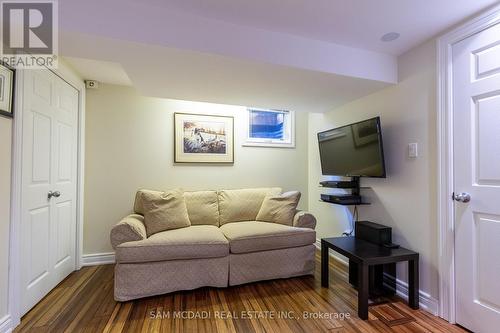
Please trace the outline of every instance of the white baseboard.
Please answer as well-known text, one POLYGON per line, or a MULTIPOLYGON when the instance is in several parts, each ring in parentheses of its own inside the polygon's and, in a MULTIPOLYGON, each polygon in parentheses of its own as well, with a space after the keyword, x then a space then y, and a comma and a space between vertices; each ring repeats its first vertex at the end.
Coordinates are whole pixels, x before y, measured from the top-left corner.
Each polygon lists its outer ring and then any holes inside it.
MULTIPOLYGON (((419 304, 420 308, 436 316, 438 315, 438 300, 430 296, 429 294, 419 290, 419 304)), ((400 297, 407 301, 408 299, 408 286, 406 282, 396 279, 396 294, 400 297)), ((339 257, 335 254, 330 253, 329 255, 336 260, 347 266, 348 262, 342 257, 339 257)), ((319 249, 321 249, 321 240, 317 239, 315 245, 319 249)), ((391 278, 390 276, 386 275, 386 278, 391 278)))
MULTIPOLYGON (((432 297, 427 293, 426 293, 421 290, 419 290, 419 304, 420 308, 436 316, 438 315, 438 300, 432 297)), ((396 285, 396 294, 407 302, 408 298, 408 284, 402 280, 396 279, 395 283, 396 285)), ((388 275, 385 275, 385 278, 389 280, 393 280, 394 278, 388 275)))
POLYGON ((0 318, 0 333, 8 333, 12 332, 13 329, 12 324, 12 319, 10 315, 5 315, 4 317, 0 318))
MULTIPOLYGON (((335 260, 337 260, 338 261, 346 266, 348 266, 348 262, 347 258, 331 250, 329 252, 329 256, 335 260)), ((321 250, 321 241, 320 239, 316 239, 316 241, 314 244, 318 250, 321 250)))
POLYGON ((115 254, 114 252, 111 252, 107 253, 84 254, 82 257, 82 266, 93 266, 97 265, 114 264, 115 262, 115 254))

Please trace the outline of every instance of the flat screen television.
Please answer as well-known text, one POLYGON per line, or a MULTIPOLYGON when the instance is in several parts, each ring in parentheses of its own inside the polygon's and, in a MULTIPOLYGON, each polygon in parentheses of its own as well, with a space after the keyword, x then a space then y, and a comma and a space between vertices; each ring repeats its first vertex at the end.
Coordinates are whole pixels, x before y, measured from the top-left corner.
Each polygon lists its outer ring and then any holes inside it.
POLYGON ((323 175, 328 175, 358 177, 374 177, 385 178, 386 176, 380 120, 380 117, 377 117, 318 133, 319 149, 320 153, 321 165, 323 175))

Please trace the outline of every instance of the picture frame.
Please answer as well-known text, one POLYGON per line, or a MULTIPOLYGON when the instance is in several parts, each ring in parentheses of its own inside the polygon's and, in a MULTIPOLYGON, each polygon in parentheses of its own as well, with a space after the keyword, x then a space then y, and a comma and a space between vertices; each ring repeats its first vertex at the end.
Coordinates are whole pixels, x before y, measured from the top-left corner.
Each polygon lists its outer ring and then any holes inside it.
POLYGON ((184 113, 174 113, 174 163, 205 163, 230 164, 234 163, 234 117, 230 116, 184 113))
POLYGON ((244 141, 243 146, 271 147, 280 148, 295 148, 295 115, 294 111, 282 110, 247 108, 246 125, 246 135, 244 141))
POLYGON ((14 94, 15 74, 15 70, 11 67, 0 61, 0 115, 8 117, 13 118, 14 114, 14 94))

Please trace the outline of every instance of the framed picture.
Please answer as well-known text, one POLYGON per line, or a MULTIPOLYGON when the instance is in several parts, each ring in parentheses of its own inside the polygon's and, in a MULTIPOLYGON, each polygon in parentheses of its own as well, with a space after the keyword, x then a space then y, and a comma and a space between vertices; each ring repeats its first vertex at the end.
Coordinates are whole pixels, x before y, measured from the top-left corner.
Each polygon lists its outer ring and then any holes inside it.
POLYGON ((8 116, 9 117, 13 117, 13 109, 14 81, 15 73, 14 69, 0 62, 0 115, 8 116))
POLYGON ((352 125, 353 138, 355 147, 360 147, 368 144, 374 142, 378 142, 378 133, 376 120, 372 122, 365 122, 357 123, 352 125))
POLYGON ((196 114, 178 113, 174 113, 174 128, 175 138, 174 143, 175 147, 174 152, 174 161, 177 163, 234 163, 234 119, 230 116, 223 116, 196 114))
POLYGON ((246 138, 243 145, 247 146, 278 147, 291 148, 295 147, 295 139, 294 132, 295 128, 294 121, 294 113, 291 111, 249 108, 247 111, 246 138))

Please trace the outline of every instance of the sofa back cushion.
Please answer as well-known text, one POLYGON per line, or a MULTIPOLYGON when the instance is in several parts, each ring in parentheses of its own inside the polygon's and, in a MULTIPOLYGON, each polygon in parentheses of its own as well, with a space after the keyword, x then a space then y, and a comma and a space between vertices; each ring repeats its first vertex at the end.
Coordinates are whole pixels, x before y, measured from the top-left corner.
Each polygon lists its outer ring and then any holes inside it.
MULTIPOLYGON (((196 191, 192 192, 184 192, 184 196, 189 218, 191 225, 210 225, 219 226, 219 218, 218 199, 216 191, 196 191)), ((143 200, 144 194, 150 194, 159 195, 163 192, 158 191, 146 190, 142 189, 137 192, 134 205, 134 213, 144 215, 144 204, 143 200)))
POLYGON ((252 189, 222 190, 218 192, 218 196, 220 221, 220 226, 231 222, 250 221, 255 220, 265 198, 269 194, 276 195, 282 192, 281 188, 256 188, 252 189))
POLYGON ((216 191, 197 191, 193 192, 184 192, 184 195, 190 220, 192 225, 210 225, 219 226, 219 218, 218 197, 216 191))

